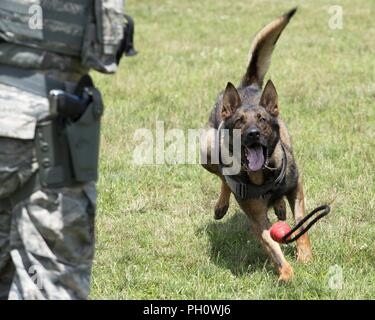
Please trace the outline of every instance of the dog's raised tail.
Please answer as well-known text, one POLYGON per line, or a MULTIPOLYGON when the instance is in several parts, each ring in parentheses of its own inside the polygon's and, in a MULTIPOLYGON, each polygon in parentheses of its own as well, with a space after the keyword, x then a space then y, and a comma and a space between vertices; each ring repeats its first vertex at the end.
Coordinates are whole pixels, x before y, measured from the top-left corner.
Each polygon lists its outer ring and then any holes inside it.
POLYGON ((293 8, 293 9, 270 23, 258 32, 251 46, 250 53, 249 64, 241 83, 241 87, 245 87, 253 84, 257 84, 262 88, 263 79, 269 68, 271 60, 272 53, 279 37, 297 10, 297 8, 293 8))

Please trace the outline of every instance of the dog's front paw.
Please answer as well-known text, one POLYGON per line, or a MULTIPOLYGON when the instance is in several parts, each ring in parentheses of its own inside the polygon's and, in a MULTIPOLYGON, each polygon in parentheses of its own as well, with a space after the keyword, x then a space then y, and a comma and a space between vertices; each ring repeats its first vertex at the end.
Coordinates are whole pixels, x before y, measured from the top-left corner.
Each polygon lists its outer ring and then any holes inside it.
POLYGON ((277 200, 274 205, 274 207, 273 205, 274 211, 279 220, 284 221, 286 220, 286 207, 285 202, 283 198, 277 200))
POLYGON ((228 205, 225 205, 220 207, 216 206, 214 212, 214 218, 217 220, 219 220, 223 218, 227 212, 229 207, 229 203, 228 205))
POLYGON ((294 276, 294 273, 292 268, 289 264, 284 266, 279 269, 279 276, 278 281, 284 282, 288 282, 292 280, 294 276))

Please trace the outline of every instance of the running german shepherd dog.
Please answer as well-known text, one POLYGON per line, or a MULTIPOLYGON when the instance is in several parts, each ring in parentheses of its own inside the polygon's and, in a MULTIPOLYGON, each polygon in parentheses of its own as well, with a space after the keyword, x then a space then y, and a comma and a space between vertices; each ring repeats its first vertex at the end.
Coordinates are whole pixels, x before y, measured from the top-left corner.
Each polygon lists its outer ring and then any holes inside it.
MULTIPOLYGON (((286 127, 280 116, 280 107, 278 103, 278 96, 274 85, 270 79, 262 90, 263 79, 268 70, 273 49, 282 32, 297 10, 293 9, 264 27, 256 36, 251 47, 249 63, 245 74, 237 89, 233 84, 228 83, 225 90, 219 95, 215 106, 209 118, 209 128, 205 134, 205 146, 201 148, 202 165, 210 172, 220 177, 222 182, 220 195, 215 207, 215 219, 221 219, 227 213, 231 193, 233 193, 240 206, 249 218, 253 231, 276 266, 279 274, 279 280, 288 282, 293 276, 293 269, 285 258, 279 244, 272 239, 269 232, 270 224, 267 214, 269 208, 273 207, 276 214, 281 221, 286 219, 286 206, 283 198, 286 197, 293 213, 296 223, 304 217, 304 197, 302 185, 292 151, 291 140, 286 127), (241 140, 240 148, 239 173, 234 175, 227 175, 223 174, 224 161, 214 162, 211 154, 215 140, 219 148, 225 148, 221 134, 222 129, 227 129, 229 137, 233 137, 234 129, 239 129, 241 140)), ((309 239, 307 233, 297 240, 297 261, 306 262, 312 259, 312 253, 309 239)), ((229 152, 234 158, 233 145, 229 142, 229 152)))

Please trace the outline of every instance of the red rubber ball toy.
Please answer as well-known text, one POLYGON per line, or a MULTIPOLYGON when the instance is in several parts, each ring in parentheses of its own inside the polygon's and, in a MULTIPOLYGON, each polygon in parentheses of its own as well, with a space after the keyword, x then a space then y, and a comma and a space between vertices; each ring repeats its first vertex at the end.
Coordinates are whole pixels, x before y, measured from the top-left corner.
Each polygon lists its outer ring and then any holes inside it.
POLYGON ((291 231, 291 229, 289 225, 286 222, 280 221, 274 224, 273 224, 270 230, 270 234, 272 239, 277 242, 280 243, 285 243, 285 241, 283 239, 283 238, 287 233, 291 231))

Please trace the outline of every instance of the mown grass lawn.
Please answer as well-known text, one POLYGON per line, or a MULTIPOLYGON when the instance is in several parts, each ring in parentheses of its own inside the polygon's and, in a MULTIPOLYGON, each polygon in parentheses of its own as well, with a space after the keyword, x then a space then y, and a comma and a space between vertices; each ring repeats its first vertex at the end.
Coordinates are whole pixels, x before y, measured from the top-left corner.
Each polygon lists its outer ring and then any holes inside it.
MULTIPOLYGON (((375 177, 374 173, 375 131, 375 2, 371 0, 357 2, 348 0, 326 1, 183 0, 129 1, 126 9, 136 20, 136 46, 140 53, 137 57, 124 59, 120 71, 113 77, 95 75, 98 86, 102 89, 107 105, 103 125, 100 180, 98 186, 97 241, 91 293, 93 299, 375 299, 375 177), (279 284, 272 265, 249 229, 249 223, 233 199, 227 216, 219 222, 213 220, 213 207, 219 193, 220 181, 198 165, 159 165, 137 166, 132 164, 133 151, 136 146, 133 136, 136 129, 143 128, 154 130, 157 120, 164 121, 166 130, 176 128, 186 130, 204 127, 217 94, 230 81, 238 83, 245 69, 250 41, 260 28, 298 3, 299 10, 279 40, 267 78, 272 79, 278 90, 282 115, 293 138, 295 154, 303 177, 308 211, 322 203, 331 203, 333 212, 310 230, 315 260, 307 265, 296 264, 294 246, 284 247, 285 255, 294 267, 295 279, 289 284, 279 284), (330 5, 341 5, 344 13, 343 30, 333 30, 328 26, 330 5), (341 290, 329 287, 330 276, 338 268, 342 269, 343 283, 341 290)), ((271 220, 277 220, 270 211, 271 220)))

